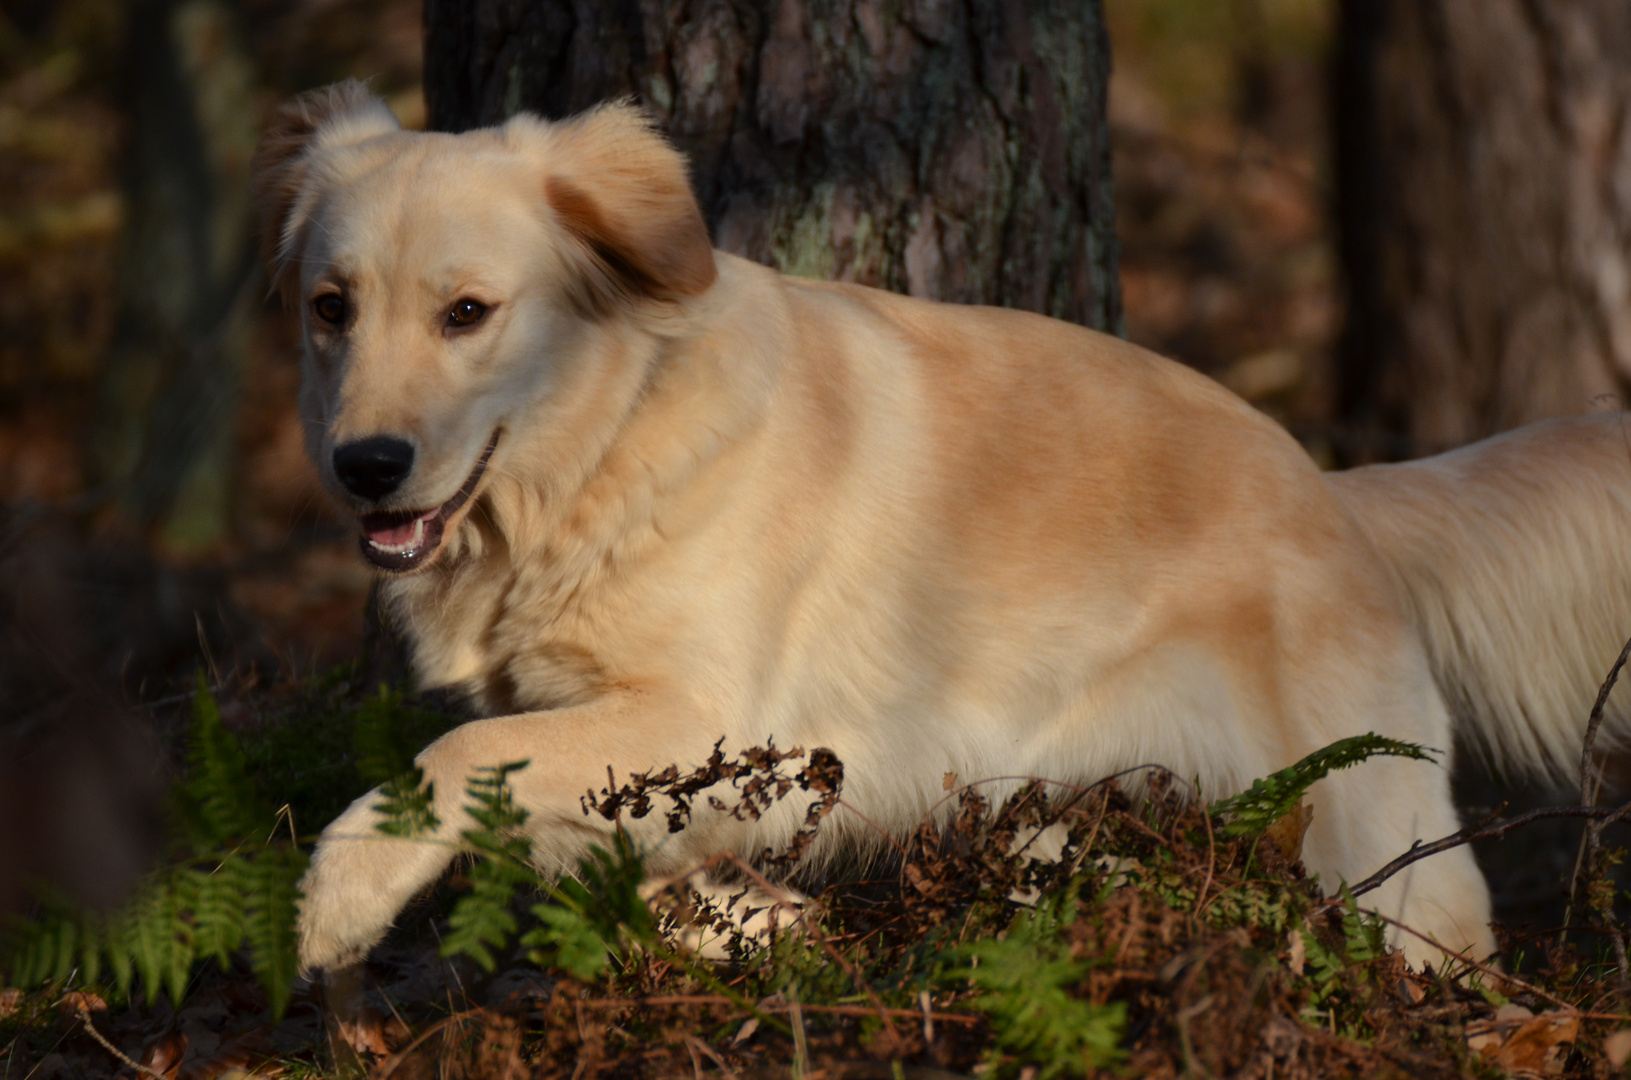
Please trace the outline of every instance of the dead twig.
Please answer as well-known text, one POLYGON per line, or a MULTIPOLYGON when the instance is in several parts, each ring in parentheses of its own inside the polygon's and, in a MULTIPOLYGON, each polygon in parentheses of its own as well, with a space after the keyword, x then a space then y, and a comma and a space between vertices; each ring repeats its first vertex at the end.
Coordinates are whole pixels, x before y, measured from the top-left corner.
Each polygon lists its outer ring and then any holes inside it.
MULTIPOLYGON (((1540 820, 1560 818, 1579 818, 1607 823, 1631 814, 1631 801, 1614 808, 1600 807, 1543 807, 1500 821, 1489 819, 1432 842, 1417 841, 1410 849, 1352 887, 1350 891, 1354 897, 1373 890, 1410 865, 1437 854, 1471 842, 1500 837, 1516 829, 1540 820)), ((1340 899, 1333 899, 1327 904, 1340 904, 1340 899)))
POLYGON ((159 1080, 166 1080, 165 1075, 132 1059, 98 1031, 91 1020, 89 1009, 81 1001, 77 1006, 77 1011, 86 1032, 99 1044, 123 1064, 140 1074, 144 1074, 159 1080))
POLYGON ((684 1034, 683 1040, 692 1057, 696 1076, 700 1078, 701 1074, 700 1061, 698 1057, 699 1052, 707 1056, 717 1064, 723 1075, 731 1080, 738 1080, 738 1075, 718 1052, 704 1041, 690 1034, 684 1034))
MULTIPOLYGON (((580 999, 585 1008, 627 1008, 639 1006, 738 1005, 733 1000, 722 995, 653 995, 644 997, 580 999)), ((801 1003, 800 1008, 804 1012, 843 1016, 867 1017, 879 1015, 880 1009, 865 1005, 821 1005, 801 1003)), ((972 1026, 980 1024, 983 1017, 967 1014, 936 1011, 929 1014, 934 1021, 955 1023, 972 1026)), ((923 1019, 924 1013, 917 1009, 901 1009, 884 1007, 881 1011, 889 1017, 905 1019, 923 1019)), ((791 1012, 790 1004, 771 1001, 759 1003, 758 1008, 765 1013, 791 1012)))
POLYGON ((455 1013, 438 1021, 417 1036, 406 1046, 381 1065, 375 1080, 387 1080, 412 1052, 434 1035, 451 1025, 462 1022, 486 1011, 478 1008, 455 1013))
MULTIPOLYGON (((752 866, 734 853, 726 853, 725 857, 758 884, 761 889, 799 913, 798 920, 834 962, 844 971, 856 988, 867 996, 889 1035, 898 1044, 902 1041, 881 999, 860 973, 827 938, 817 925, 811 920, 804 918, 804 912, 752 866)), ((800 1021, 795 1014, 795 1034, 799 1029, 800 1021)))
POLYGON ((1587 728, 1583 740, 1580 771, 1581 806, 1594 805, 1602 780, 1601 766, 1594 762, 1595 741, 1604 718, 1607 700, 1631 654, 1631 639, 1628 639, 1600 688, 1589 717, 1587 728))
MULTIPOLYGON (((1602 766, 1595 756, 1595 742, 1604 717, 1607 701, 1631 653, 1631 639, 1628 639, 1599 689, 1583 739, 1580 772, 1581 803, 1583 807, 1594 807, 1602 785, 1602 766)), ((1568 902, 1565 912, 1565 924, 1572 918, 1581 871, 1585 868, 1596 868, 1603 830, 1618 817, 1613 816, 1588 824, 1582 836, 1570 881, 1568 902)), ((1615 917, 1610 899, 1605 910, 1597 910, 1601 905, 1595 902, 1590 905, 1601 918, 1603 927, 1609 934, 1615 951, 1619 988, 1622 995, 1631 992, 1631 966, 1628 962, 1624 930, 1615 917)))
POLYGON ((1212 885, 1216 864, 1216 842, 1210 813, 1203 812, 1201 816, 1206 827, 1208 842, 1208 862, 1206 875, 1196 901, 1194 908, 1195 916, 1199 917, 1204 910, 1207 893, 1212 885))
POLYGON ((1448 948, 1430 936, 1396 919, 1378 912, 1371 912, 1376 917, 1433 946, 1456 961, 1512 986, 1546 1000, 1571 1013, 1578 1012, 1576 1006, 1528 982, 1472 959, 1461 952, 1448 948))

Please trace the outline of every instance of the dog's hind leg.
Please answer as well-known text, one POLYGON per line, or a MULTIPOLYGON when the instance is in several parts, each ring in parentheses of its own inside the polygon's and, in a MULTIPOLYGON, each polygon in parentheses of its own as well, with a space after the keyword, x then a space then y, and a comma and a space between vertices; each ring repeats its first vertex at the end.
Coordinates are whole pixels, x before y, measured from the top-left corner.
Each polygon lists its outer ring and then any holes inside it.
MULTIPOLYGON (((1319 782, 1311 794, 1315 812, 1304 847, 1305 863, 1329 893, 1362 880, 1408 850, 1415 841, 1432 841, 1456 832, 1460 826, 1450 795, 1448 770, 1431 763, 1379 757, 1319 782)), ((1413 965, 1440 963, 1446 954, 1424 938, 1436 942, 1447 951, 1482 961, 1495 951, 1488 888, 1468 846, 1461 846, 1413 864, 1357 900, 1359 905, 1403 924, 1390 926, 1387 938, 1413 965)))
POLYGON ((707 960, 729 960, 733 939, 739 937, 749 946, 766 946, 778 932, 797 931, 807 897, 785 884, 775 886, 773 893, 754 882, 724 882, 713 879, 705 870, 700 870, 646 882, 639 891, 658 914, 667 912, 674 916, 675 938, 680 946, 707 960))

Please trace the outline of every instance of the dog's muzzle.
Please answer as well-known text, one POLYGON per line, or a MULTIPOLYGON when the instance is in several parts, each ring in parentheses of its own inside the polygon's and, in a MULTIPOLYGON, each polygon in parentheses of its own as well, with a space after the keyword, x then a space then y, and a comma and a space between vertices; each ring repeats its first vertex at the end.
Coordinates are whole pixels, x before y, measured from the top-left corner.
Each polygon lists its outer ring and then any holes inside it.
POLYGON ((382 511, 362 515, 359 519, 361 527, 360 548, 364 558, 380 569, 399 574, 410 573, 427 565, 440 548, 447 522, 473 495, 498 444, 499 430, 495 432, 466 481, 452 497, 435 509, 415 511, 382 511))

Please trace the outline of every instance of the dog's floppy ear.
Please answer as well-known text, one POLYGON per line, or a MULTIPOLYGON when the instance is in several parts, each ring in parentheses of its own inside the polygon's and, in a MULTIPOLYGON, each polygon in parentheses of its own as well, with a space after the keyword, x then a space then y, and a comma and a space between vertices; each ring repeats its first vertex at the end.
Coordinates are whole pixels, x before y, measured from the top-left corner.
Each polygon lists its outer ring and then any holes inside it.
POLYGON ((251 166, 251 192, 260 218, 262 255, 275 286, 281 286, 289 253, 287 247, 295 223, 292 219, 308 170, 312 149, 340 145, 401 129, 393 113, 358 80, 348 80, 305 92, 278 108, 256 151, 251 166))
POLYGON ((717 276, 710 237, 689 183, 685 159, 658 134, 644 115, 627 103, 606 104, 573 120, 547 126, 545 197, 559 224, 578 244, 577 261, 583 276, 573 294, 591 313, 600 314, 638 297, 674 301, 706 292, 717 276))

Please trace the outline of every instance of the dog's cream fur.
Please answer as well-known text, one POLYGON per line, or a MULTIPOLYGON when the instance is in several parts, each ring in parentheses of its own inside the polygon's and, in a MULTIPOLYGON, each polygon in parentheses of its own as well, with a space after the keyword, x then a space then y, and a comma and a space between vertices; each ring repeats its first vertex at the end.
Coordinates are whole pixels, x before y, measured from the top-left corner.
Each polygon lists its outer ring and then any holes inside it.
MULTIPOLYGON (((611 105, 564 124, 527 117, 459 136, 402 132, 378 102, 352 84, 309 95, 284 110, 256 160, 273 270, 303 315, 305 416, 310 453, 335 495, 359 513, 377 509, 342 490, 329 462, 336 444, 383 433, 411 441, 417 464, 383 509, 432 509, 452 498, 498 433, 493 460, 428 567, 384 582, 383 598, 409 634, 422 683, 460 687, 491 717, 460 726, 421 754, 447 837, 461 829, 463 781, 479 766, 530 759, 514 780, 543 866, 567 869, 612 827, 578 802, 608 774, 703 761, 713 744, 831 747, 846 765, 845 802, 888 830, 907 831, 941 798, 944 775, 1092 781, 1120 768, 1158 761, 1220 796, 1341 737, 1372 731, 1449 750, 1452 701, 1480 741, 1524 766, 1567 766, 1596 686, 1631 627, 1631 455, 1616 416, 1551 423, 1425 462, 1325 477, 1284 430, 1205 377, 1117 339, 1028 313, 928 303, 870 289, 793 279, 711 249, 680 158, 629 108, 611 105), (339 330, 317 323, 312 298, 339 290, 351 315, 339 330), (446 314, 464 297, 489 306, 479 325, 451 331, 446 314)), ((359 959, 450 859, 449 845, 380 836, 369 794, 327 828, 302 889, 301 957, 313 969, 359 959)), ((1380 758, 1316 784, 1304 859, 1327 883, 1364 876, 1412 844, 1456 830, 1445 766, 1380 758)), ((1419 864, 1372 895, 1377 906, 1454 949, 1490 950, 1488 891, 1463 847, 1419 864)), ((756 824, 707 811, 672 837, 655 818, 630 822, 656 874, 682 872, 722 849, 752 854, 789 837, 803 808, 789 800, 756 824)), ((822 844, 868 842, 863 817, 841 811, 824 826, 822 844)))

